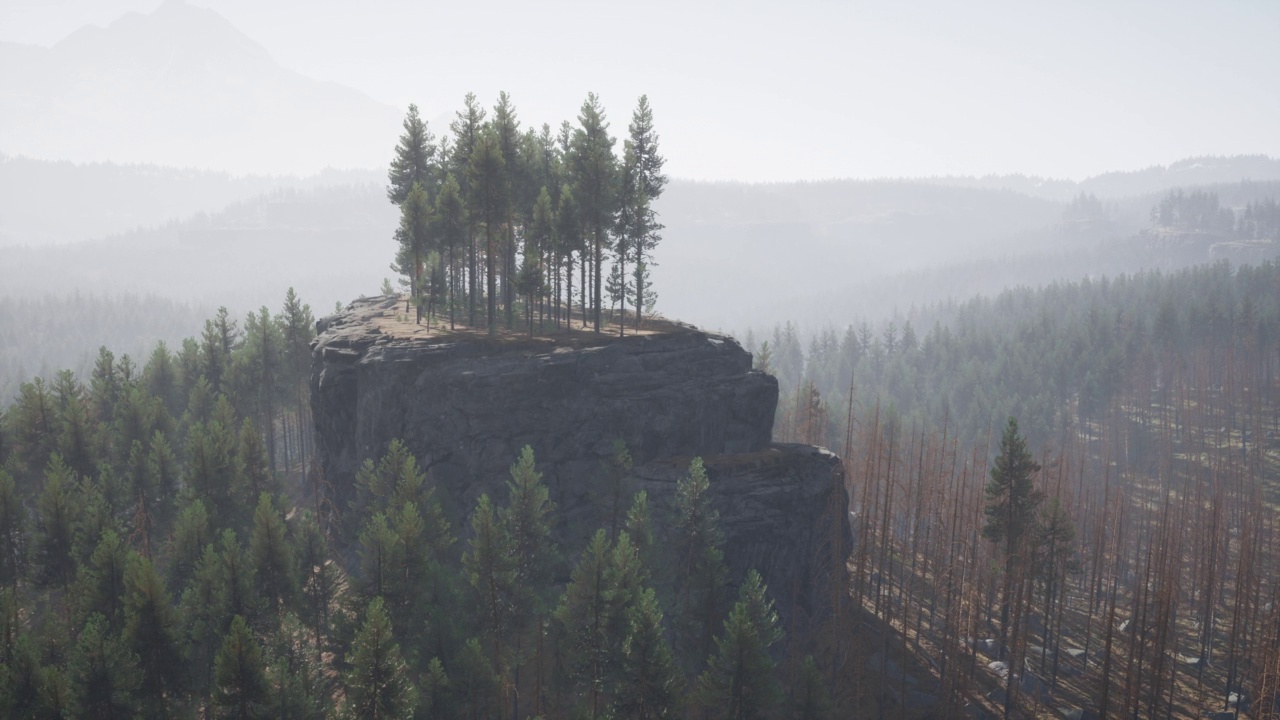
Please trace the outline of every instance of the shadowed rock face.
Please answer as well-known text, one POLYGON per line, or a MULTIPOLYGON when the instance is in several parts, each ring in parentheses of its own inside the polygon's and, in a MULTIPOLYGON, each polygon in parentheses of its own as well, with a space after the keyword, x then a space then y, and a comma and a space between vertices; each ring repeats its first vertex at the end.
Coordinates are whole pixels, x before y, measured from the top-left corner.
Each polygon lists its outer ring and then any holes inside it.
POLYGON ((779 595, 788 587, 812 580, 813 556, 822 552, 816 526, 838 491, 839 517, 848 536, 840 461, 834 455, 812 447, 769 444, 778 394, 775 378, 751 369, 751 356, 731 338, 681 326, 664 333, 621 338, 577 337, 573 340, 398 335, 378 323, 395 301, 378 297, 353 303, 346 312, 321 320, 313 354, 312 401, 323 473, 337 507, 345 509, 351 499, 356 470, 365 459, 380 457, 392 439, 401 438, 418 459, 455 522, 464 518, 482 492, 504 503, 509 469, 523 445, 530 445, 557 508, 562 542, 572 551, 597 527, 608 527, 613 490, 606 466, 617 438, 626 442, 636 468, 623 482, 622 513, 634 491, 647 488, 656 521, 667 515, 679 480, 693 456, 703 456, 727 538, 726 558, 737 582, 749 567, 757 567, 779 595))

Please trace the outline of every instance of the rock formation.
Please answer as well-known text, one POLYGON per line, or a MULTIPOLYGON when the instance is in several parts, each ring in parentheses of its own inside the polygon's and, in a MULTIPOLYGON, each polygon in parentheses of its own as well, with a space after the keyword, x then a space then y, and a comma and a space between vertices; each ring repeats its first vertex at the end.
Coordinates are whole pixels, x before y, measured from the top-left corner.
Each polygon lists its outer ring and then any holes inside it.
POLYGON ((673 323, 660 332, 616 338, 584 333, 567 338, 488 337, 465 333, 430 335, 395 321, 395 299, 377 298, 355 302, 343 313, 320 320, 313 349, 312 398, 323 475, 338 509, 350 502, 355 471, 365 459, 381 456, 392 439, 402 438, 438 489, 448 514, 461 521, 482 492, 504 503, 509 469, 523 445, 531 445, 561 521, 561 541, 572 550, 608 520, 602 514, 612 482, 608 466, 617 439, 626 443, 636 466, 623 483, 628 493, 647 488, 656 520, 666 516, 678 481, 693 456, 703 456, 726 538, 726 558, 736 583, 750 566, 759 568, 784 610, 796 602, 807 606, 818 581, 829 577, 836 560, 818 569, 819 558, 833 559, 831 544, 848 536, 847 505, 840 460, 822 449, 770 443, 778 392, 774 377, 751 369, 751 356, 732 338, 673 323))

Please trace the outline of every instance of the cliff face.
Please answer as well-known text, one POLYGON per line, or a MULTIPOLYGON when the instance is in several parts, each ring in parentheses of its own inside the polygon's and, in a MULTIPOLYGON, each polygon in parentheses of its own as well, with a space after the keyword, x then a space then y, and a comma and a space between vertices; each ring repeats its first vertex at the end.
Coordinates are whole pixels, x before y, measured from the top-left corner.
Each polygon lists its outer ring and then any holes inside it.
POLYGON ((364 459, 380 457, 392 439, 402 438, 438 488, 448 513, 463 519, 482 492, 504 502, 509 469, 523 445, 533 446, 538 467, 558 508, 564 542, 572 548, 591 531, 608 523, 600 508, 610 503, 611 485, 606 466, 618 438, 627 443, 636 467, 623 484, 628 493, 647 488, 656 518, 665 515, 691 457, 703 455, 727 537, 726 557, 737 580, 749 566, 759 568, 773 587, 802 581, 817 550, 814 527, 829 506, 840 505, 845 493, 838 458, 815 448, 769 444, 778 391, 775 378, 751 369, 751 356, 731 338, 681 326, 656 334, 607 339, 591 335, 557 340, 451 335, 433 337, 398 331, 385 320, 394 315, 393 300, 376 298, 355 303, 344 313, 321 320, 313 354, 312 401, 323 473, 338 508, 345 508, 351 497, 355 472, 364 459))

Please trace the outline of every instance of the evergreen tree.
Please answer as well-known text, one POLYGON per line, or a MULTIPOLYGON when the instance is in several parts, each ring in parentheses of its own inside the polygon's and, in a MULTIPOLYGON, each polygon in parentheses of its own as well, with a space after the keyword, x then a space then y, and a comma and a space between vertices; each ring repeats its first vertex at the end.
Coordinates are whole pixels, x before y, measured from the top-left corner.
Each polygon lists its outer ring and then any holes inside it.
POLYGON ((661 238, 660 231, 664 228, 658 221, 653 206, 665 187, 668 178, 661 171, 666 160, 658 153, 658 137, 654 129, 652 112, 646 96, 641 95, 629 126, 629 144, 634 164, 632 179, 635 188, 634 195, 633 227, 630 233, 634 259, 633 264, 635 306, 637 328, 642 317, 642 311, 650 306, 654 296, 649 287, 648 268, 653 265, 652 254, 661 238))
POLYGON ((123 636, 127 648, 140 659, 139 666, 142 676, 140 697, 146 716, 156 718, 166 717, 171 699, 178 689, 182 664, 182 658, 178 640, 177 620, 161 577, 152 561, 132 553, 126 562, 124 580, 125 590, 124 603, 125 623, 123 636))
POLYGON ((614 139, 607 134, 609 126, 603 109, 594 93, 590 93, 582 105, 578 118, 580 127, 574 132, 573 143, 572 164, 574 179, 574 196, 578 203, 583 224, 589 235, 591 251, 593 325, 596 332, 601 331, 601 317, 604 252, 608 243, 608 233, 613 224, 612 219, 616 197, 616 163, 613 151, 614 139))
POLYGON ((642 591, 633 604, 626 608, 627 632, 622 645, 622 666, 613 709, 618 717, 644 720, 671 717, 677 704, 681 685, 681 678, 670 647, 665 637, 662 624, 663 616, 654 590, 650 588, 642 591))
POLYGON ((723 558, 723 534, 719 527, 719 515, 711 506, 709 481, 701 458, 693 458, 686 476, 677 483, 675 505, 676 517, 673 529, 671 569, 675 574, 675 624, 685 662, 696 664, 710 655, 716 624, 721 617, 727 573, 723 558))
POLYGON ((758 572, 750 570, 741 586, 738 599, 724 624, 723 634, 716 638, 716 652, 709 663, 708 668, 698 679, 698 692, 703 706, 711 710, 714 717, 738 720, 769 717, 782 700, 782 691, 774 671, 775 663, 769 652, 771 647, 782 638, 782 632, 777 626, 777 617, 758 572))
POLYGON ((500 512, 500 522, 509 536, 510 550, 512 554, 518 619, 517 623, 528 623, 530 613, 540 612, 543 605, 550 601, 548 594, 553 577, 556 549, 551 534, 555 504, 550 501, 547 488, 541 481, 542 474, 536 470, 533 449, 525 445, 516 463, 511 466, 508 487, 510 498, 509 506, 500 512))
POLYGON ((507 192, 504 221, 506 236, 503 240, 501 277, 503 281, 501 294, 505 311, 505 323, 508 328, 512 328, 515 285, 517 281, 515 228, 517 223, 516 214, 517 208, 524 210, 528 207, 522 202, 512 202, 525 199, 521 195, 521 190, 525 184, 521 166, 519 121, 509 95, 501 90, 491 123, 503 162, 507 192))
POLYGON ((415 183, 425 188, 431 186, 432 165, 436 150, 433 134, 428 129, 427 122, 421 119, 416 104, 410 104, 403 125, 404 130, 395 149, 395 156, 391 161, 388 177, 389 184, 387 190, 388 199, 394 204, 399 205, 405 202, 415 183))
POLYGON ((326 700, 324 692, 324 680, 320 663, 307 638, 307 630, 295 615, 288 613, 283 617, 270 649, 270 662, 267 668, 267 680, 272 689, 271 716, 276 720, 309 720, 324 716, 326 700))
POLYGON ((296 589, 294 583, 295 578, 293 549, 286 539, 286 529, 283 511, 277 507, 268 493, 261 493, 254 513, 249 542, 249 553, 258 599, 266 602, 275 613, 280 614, 292 603, 296 589))
POLYGON ((26 511, 17 493, 16 484, 10 474, 0 467, 0 586, 16 588, 19 577, 24 569, 27 540, 27 524, 26 511))
POLYGON ((368 606, 364 623, 354 639, 350 661, 352 669, 343 677, 346 688, 346 717, 374 720, 406 720, 413 717, 417 701, 417 692, 393 635, 390 621, 381 598, 375 598, 368 606))
POLYGON ((170 569, 171 579, 180 585, 185 583, 192 575, 204 552, 204 548, 213 541, 213 535, 208 514, 202 501, 197 498, 191 501, 179 514, 175 522, 170 544, 169 556, 171 564, 170 569))
POLYGON ((127 546, 112 529, 107 529, 102 534, 87 564, 80 567, 76 584, 76 598, 82 615, 97 614, 104 618, 113 632, 118 632, 124 622, 124 605, 125 569, 130 552, 127 546))
POLYGON ((792 690, 791 703, 791 716, 799 720, 826 720, 832 717, 834 708, 826 685, 826 681, 812 656, 807 654, 801 667, 800 675, 792 690))
POLYGON ((1035 526, 1036 510, 1044 495, 1034 487, 1034 476, 1041 469, 1027 449, 1026 442, 1019 432, 1016 420, 1010 416, 1001 439, 999 452, 992 465, 989 480, 984 489, 986 521, 982 529, 982 537, 1000 547, 1005 560, 1004 590, 1001 605, 1001 653, 1008 649, 1009 621, 1013 576, 1025 544, 1029 546, 1029 533, 1035 526))
POLYGON ((403 587, 397 572, 403 566, 401 545, 397 536, 383 513, 376 513, 358 536, 361 576, 361 589, 367 598, 390 597, 395 605, 404 599, 403 587))
POLYGON ((599 529, 583 552, 572 572, 570 581, 556 611, 556 618, 563 628, 568 648, 569 663, 576 687, 585 692, 586 711, 593 717, 598 716, 603 706, 602 695, 605 691, 611 652, 608 635, 610 602, 606 577, 610 560, 610 548, 606 532, 599 529))
POLYGON ((74 497, 75 488, 70 469, 62 462, 60 456, 54 455, 49 464, 43 489, 37 501, 37 521, 34 547, 40 580, 43 584, 64 587, 68 587, 74 575, 76 564, 73 554, 75 530, 78 523, 77 501, 74 497))
POLYGON ((479 638, 473 637, 466 641, 452 664, 453 674, 451 682, 457 705, 458 716, 472 720, 480 720, 493 717, 500 686, 499 679, 479 638))
POLYGON ((0 664, 0 717, 10 718, 14 720, 35 720, 49 716, 42 700, 43 670, 37 650, 30 637, 24 635, 17 638, 9 652, 5 653, 0 664))
MULTIPOLYGON (((468 93, 465 98, 463 111, 458 112, 450 127, 454 136, 453 153, 450 163, 452 171, 460 185, 460 196, 469 200, 473 197, 471 165, 484 127, 485 110, 478 103, 473 93, 468 93)), ((468 286, 468 322, 473 328, 476 324, 476 304, 478 288, 478 262, 474 237, 476 224, 481 221, 475 206, 470 206, 467 216, 468 224, 467 236, 468 286)))
POLYGON ((408 296, 417 308, 417 320, 420 320, 424 283, 423 272, 428 256, 434 249, 432 206, 427 191, 419 184, 415 184, 400 207, 401 213, 400 222, 395 235, 399 247, 392 269, 404 276, 402 283, 408 290, 408 296))
POLYGON ((491 648, 491 666, 500 673, 503 666, 503 640, 507 635, 513 621, 512 604, 516 591, 516 571, 511 536, 503 526, 487 495, 481 495, 471 518, 472 537, 467 551, 463 557, 463 567, 474 594, 480 622, 491 648))
MULTIPOLYGON (((582 259, 580 266, 584 278, 586 270, 585 255, 583 243, 582 227, 577 204, 570 186, 566 184, 561 188, 556 211, 556 253, 564 267, 565 276, 564 289, 564 303, 566 328, 570 327, 572 322, 573 274, 574 252, 582 259)), ((586 319, 586 298, 582 297, 580 301, 583 306, 583 322, 585 327, 586 319)))
POLYGON ((455 326, 455 310, 458 287, 460 283, 459 252, 464 248, 467 241, 467 215, 457 180, 451 173, 446 176, 437 196, 434 215, 437 226, 437 232, 448 270, 450 323, 451 331, 455 326))
MULTIPOLYGON (((52 454, 56 452, 59 434, 56 406, 48 388, 42 379, 38 377, 20 385, 16 403, 8 412, 6 425, 15 447, 14 454, 22 467, 38 473, 50 463, 52 454)), ((24 485, 20 475, 17 480, 21 491, 24 485)))
POLYGON ((110 631, 108 623, 102 615, 94 614, 88 617, 68 664, 70 699, 74 717, 95 718, 106 720, 126 720, 133 718, 138 708, 136 693, 142 683, 137 656, 130 652, 118 635, 110 631))
POLYGON ((492 127, 486 127, 480 134, 468 168, 471 194, 469 205, 473 219, 485 225, 485 273, 487 285, 487 321, 490 335, 495 331, 500 230, 507 216, 509 200, 509 190, 504 160, 497 135, 492 127))
POLYGON ((265 673, 261 648, 253 636, 244 618, 238 615, 233 619, 215 659, 215 687, 214 702, 217 717, 229 720, 254 720, 272 717, 271 706, 272 691, 265 673))

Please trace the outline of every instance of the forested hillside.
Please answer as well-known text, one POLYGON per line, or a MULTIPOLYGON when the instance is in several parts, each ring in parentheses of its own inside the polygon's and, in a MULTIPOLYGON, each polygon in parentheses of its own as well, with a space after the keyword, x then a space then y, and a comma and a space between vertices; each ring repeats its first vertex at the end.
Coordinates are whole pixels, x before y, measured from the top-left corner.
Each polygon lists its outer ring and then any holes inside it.
MULTIPOLYGON (((558 519, 529 448, 514 459, 503 497, 483 497, 460 518, 446 514, 424 468, 397 442, 358 472, 348 508, 322 503, 324 479, 314 464, 307 382, 313 317, 291 290, 278 314, 263 308, 239 324, 222 310, 174 351, 158 344, 143 363, 102 349, 87 377, 67 371, 25 382, 0 425, 0 710, 7 717, 398 717, 596 716, 653 717, 737 705, 747 713, 773 708, 817 718, 854 702, 838 696, 815 657, 780 657, 783 629, 758 574, 749 571, 740 588, 727 587, 723 537, 701 460, 693 458, 678 485, 671 517, 654 515, 643 492, 621 500, 628 509, 583 547, 558 547, 550 531, 558 519)), ((608 473, 630 469, 628 450, 619 445, 608 473)))
POLYGON ((986 692, 998 711, 1008 695, 1026 708, 1083 708, 1105 716, 1184 717, 1251 703, 1266 713, 1277 699, 1275 550, 1273 516, 1280 477, 1280 265, 1233 268, 1225 264, 1019 289, 818 336, 806 349, 787 325, 756 347, 756 363, 778 373, 787 400, 776 427, 781 438, 826 444, 842 454, 851 480, 855 526, 852 565, 855 598, 893 630, 870 677, 912 687, 929 676, 940 701, 955 709, 986 692), (1001 460, 1010 458, 1009 417, 1018 418, 1014 436, 1027 439, 1016 490, 1001 460))

